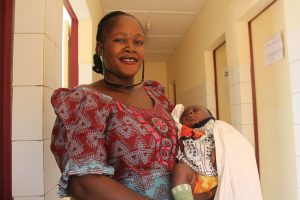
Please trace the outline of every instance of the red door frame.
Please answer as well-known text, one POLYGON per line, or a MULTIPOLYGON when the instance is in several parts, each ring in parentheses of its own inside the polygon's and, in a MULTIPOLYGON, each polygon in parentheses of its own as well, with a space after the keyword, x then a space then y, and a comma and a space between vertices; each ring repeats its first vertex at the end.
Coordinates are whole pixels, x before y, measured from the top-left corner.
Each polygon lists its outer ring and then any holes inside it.
POLYGON ((66 9, 70 16, 72 21, 71 28, 71 32, 69 40, 69 53, 70 51, 69 58, 69 87, 72 88, 78 85, 78 20, 76 15, 72 8, 70 2, 69 4, 69 0, 64 0, 63 2, 66 9))
POLYGON ((0 109, 0 145, 1 143, 0 161, 1 165, 0 166, 1 180, 0 199, 12 199, 12 169, 11 171, 12 163, 12 146, 11 135, 12 131, 11 127, 12 123, 12 66, 13 44, 13 28, 14 0, 1 0, 0 3, 0 67, 0 109))
MULTIPOLYGON (((0 164, 0 171, 1 177, 0 182, 0 199, 12 199, 12 136, 12 80, 13 34, 14 0, 0 0, 0 67, 0 115, 0 164)), ((78 21, 76 16, 70 5, 69 0, 64 0, 64 4, 70 15, 72 20, 71 41, 70 78, 70 87, 75 87, 78 83, 78 21)))

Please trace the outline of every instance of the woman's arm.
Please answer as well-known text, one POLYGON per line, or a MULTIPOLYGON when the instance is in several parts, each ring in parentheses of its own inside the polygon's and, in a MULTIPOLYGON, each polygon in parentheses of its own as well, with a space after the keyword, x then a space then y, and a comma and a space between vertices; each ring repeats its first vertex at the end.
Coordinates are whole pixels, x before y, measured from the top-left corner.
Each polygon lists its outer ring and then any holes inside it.
POLYGON ((82 176, 72 176, 70 177, 68 190, 72 197, 73 197, 77 200, 104 200, 102 199, 109 200, 149 200, 149 198, 144 197, 133 191, 127 188, 116 181, 106 176, 102 175, 86 175, 82 176))

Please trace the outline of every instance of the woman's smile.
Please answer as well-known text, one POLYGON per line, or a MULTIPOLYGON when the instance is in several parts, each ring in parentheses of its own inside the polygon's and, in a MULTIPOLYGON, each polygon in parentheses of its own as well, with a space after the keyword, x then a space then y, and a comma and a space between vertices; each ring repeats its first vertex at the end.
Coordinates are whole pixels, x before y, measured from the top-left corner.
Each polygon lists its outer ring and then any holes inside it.
POLYGON ((124 57, 126 56, 120 58, 120 60, 124 63, 130 65, 136 64, 138 61, 139 60, 135 57, 124 57))

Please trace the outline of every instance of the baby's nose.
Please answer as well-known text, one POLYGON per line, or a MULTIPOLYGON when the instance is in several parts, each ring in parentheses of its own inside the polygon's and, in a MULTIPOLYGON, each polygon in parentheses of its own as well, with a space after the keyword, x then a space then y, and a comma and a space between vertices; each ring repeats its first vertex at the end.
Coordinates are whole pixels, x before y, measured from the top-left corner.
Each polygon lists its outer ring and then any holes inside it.
POLYGON ((193 112, 191 109, 190 111, 188 111, 186 115, 190 115, 194 113, 193 112))

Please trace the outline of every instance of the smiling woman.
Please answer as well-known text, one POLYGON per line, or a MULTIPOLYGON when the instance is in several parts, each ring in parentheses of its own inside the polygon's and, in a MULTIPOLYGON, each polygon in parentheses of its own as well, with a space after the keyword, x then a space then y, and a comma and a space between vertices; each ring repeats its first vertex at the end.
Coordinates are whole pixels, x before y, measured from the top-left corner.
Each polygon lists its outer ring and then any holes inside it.
POLYGON ((145 37, 143 28, 141 24, 134 17, 127 14, 121 17, 115 22, 113 20, 113 14, 116 15, 119 13, 111 13, 111 15, 107 15, 106 18, 103 18, 103 24, 99 24, 97 35, 97 41, 96 53, 94 58, 97 62, 94 68, 95 71, 104 75, 104 82, 112 84, 116 86, 130 87, 140 85, 143 81, 143 74, 142 79, 138 84, 134 84, 132 78, 135 78, 131 74, 132 73, 136 74, 140 68, 141 65, 143 65, 142 74, 144 73, 144 43, 145 37), (114 80, 114 71, 119 70, 116 68, 114 69, 109 66, 117 66, 122 63, 123 65, 122 70, 126 73, 130 74, 123 74, 124 80, 121 80, 123 83, 118 83, 119 80, 114 80), (112 28, 111 33, 106 36, 104 27, 109 21, 110 20, 117 24, 110 24, 120 28, 112 28), (130 79, 126 80, 132 83, 128 83, 123 82, 128 77, 129 75, 130 79), (127 29, 131 30, 133 31, 123 31, 127 29), (125 23, 123 22, 127 21, 131 23, 125 23), (127 24, 125 26, 121 24, 127 24), (115 59, 109 59, 111 58, 117 58, 115 59))
POLYGON ((171 199, 171 172, 175 163, 175 153, 177 141, 175 125, 170 114, 173 107, 164 94, 164 90, 160 84, 154 81, 146 81, 134 82, 136 76, 144 62, 144 46, 145 34, 142 26, 136 18, 129 14, 119 11, 115 11, 104 16, 98 25, 96 53, 94 57, 95 64, 93 68, 95 72, 103 74, 103 79, 88 85, 83 85, 70 89, 61 88, 56 90, 52 97, 52 104, 57 115, 57 119, 53 131, 51 148, 62 174, 59 184, 59 193, 62 197, 71 196, 77 199, 104 199, 108 200, 119 199, 141 200, 150 199, 166 200, 171 199))

